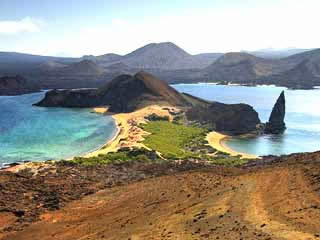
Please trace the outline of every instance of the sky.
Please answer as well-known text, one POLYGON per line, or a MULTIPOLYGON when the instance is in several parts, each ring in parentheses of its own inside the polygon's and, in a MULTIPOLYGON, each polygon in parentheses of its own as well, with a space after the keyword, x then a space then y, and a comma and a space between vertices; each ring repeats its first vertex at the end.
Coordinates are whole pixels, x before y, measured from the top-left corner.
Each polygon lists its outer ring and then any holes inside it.
POLYGON ((52 56, 77 57, 85 55, 99 55, 109 53, 126 54, 149 43, 168 42, 173 42, 191 54, 215 52, 225 52, 274 48, 278 49, 289 48, 320 48, 320 31, 318 31, 320 0, 175 0, 33 0, 0 0, 0 51, 10 51, 52 56))

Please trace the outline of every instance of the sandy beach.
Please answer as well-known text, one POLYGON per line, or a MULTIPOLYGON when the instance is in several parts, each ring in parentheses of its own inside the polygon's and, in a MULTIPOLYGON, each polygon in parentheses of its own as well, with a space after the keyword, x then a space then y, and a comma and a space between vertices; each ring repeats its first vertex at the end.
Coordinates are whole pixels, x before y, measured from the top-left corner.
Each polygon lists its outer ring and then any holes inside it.
MULTIPOLYGON (((167 116, 171 119, 172 117, 169 113, 167 109, 170 109, 170 111, 179 111, 177 108, 165 106, 152 105, 131 113, 126 113, 116 114, 112 116, 115 120, 117 125, 118 130, 115 136, 110 140, 101 148, 95 151, 89 153, 84 156, 87 157, 92 157, 111 152, 115 152, 123 147, 143 147, 149 149, 142 143, 143 139, 143 136, 149 134, 137 126, 141 123, 145 123, 145 117, 153 113, 162 116, 167 116)), ((255 159, 260 157, 250 154, 238 152, 233 150, 224 144, 224 141, 231 137, 217 132, 212 132, 207 135, 207 140, 211 146, 219 151, 227 153, 233 156, 241 155, 242 158, 255 159)), ((96 108, 93 110, 99 113, 103 113, 107 112, 108 108, 96 108)))
POLYGON ((95 107, 97 108, 93 108, 93 111, 96 113, 104 114, 105 113, 108 111, 108 107, 95 107))
MULTIPOLYGON (((168 116, 171 121, 172 117, 169 112, 168 109, 172 112, 179 111, 176 107, 152 105, 130 113, 124 113, 116 114, 112 116, 115 120, 118 130, 116 135, 110 140, 101 148, 95 151, 88 153, 83 157, 92 157, 97 156, 100 154, 106 154, 110 152, 115 152, 121 148, 126 147, 136 147, 140 148, 143 147, 149 149, 142 143, 143 139, 143 136, 149 134, 138 127, 140 123, 145 123, 145 117, 151 114, 155 114, 161 116, 168 116)), ((98 111, 103 111, 100 107, 98 111)), ((106 108, 105 112, 108 110, 106 108)), ((96 111, 96 109, 93 110, 96 111)))
POLYGON ((207 136, 207 140, 211 146, 219 151, 227 153, 233 156, 241 155, 242 158, 252 159, 256 159, 259 158, 258 156, 244 153, 238 152, 233 150, 224 144, 224 141, 231 137, 217 132, 210 132, 207 136))

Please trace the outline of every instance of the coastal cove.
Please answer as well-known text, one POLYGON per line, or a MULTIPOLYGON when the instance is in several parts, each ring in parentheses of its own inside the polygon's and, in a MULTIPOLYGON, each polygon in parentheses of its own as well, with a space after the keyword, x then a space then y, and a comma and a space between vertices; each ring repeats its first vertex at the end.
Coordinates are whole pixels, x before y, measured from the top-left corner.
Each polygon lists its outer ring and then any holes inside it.
POLYGON ((295 153, 300 152, 312 152, 320 149, 319 141, 320 133, 320 113, 316 110, 320 104, 319 90, 289 90, 283 87, 267 86, 258 86, 254 87, 240 86, 230 86, 201 83, 196 84, 181 84, 171 85, 180 92, 185 92, 204 99, 212 101, 217 101, 230 104, 239 103, 246 103, 251 105, 257 111, 262 122, 267 122, 274 104, 281 91, 285 89, 286 103, 286 115, 285 120, 287 128, 283 135, 266 135, 248 138, 227 138, 222 140, 223 144, 235 151, 261 156, 266 155, 278 155, 295 153), (306 102, 306 96, 308 96, 308 100, 306 102))
MULTIPOLYGON (((92 156, 118 149, 120 140, 128 138, 140 138, 139 128, 134 127, 136 132, 129 135, 129 129, 133 127, 127 123, 128 119, 135 119, 134 121, 140 122, 150 113, 161 115, 167 111, 160 111, 161 108, 149 108, 148 112, 139 111, 129 114, 119 114, 112 116, 103 115, 105 108, 90 109, 64 108, 42 108, 31 105, 43 98, 44 92, 37 93, 18 96, 0 97, 0 103, 3 116, 0 120, 0 151, 1 157, 0 164, 21 161, 38 161, 68 159, 78 156, 92 156), (121 125, 125 131, 121 131, 116 125, 121 125), (101 147, 111 142, 107 147, 101 147), (67 138, 68 144, 64 143, 67 138)), ((287 129, 283 135, 269 135, 247 138, 224 138, 219 135, 219 139, 214 141, 216 146, 226 149, 235 156, 237 152, 243 153, 247 156, 279 155, 300 152, 310 152, 319 150, 318 140, 320 135, 320 114, 313 110, 320 105, 318 97, 319 90, 287 90, 281 87, 267 86, 250 87, 240 86, 228 86, 200 83, 198 84, 183 84, 171 85, 180 92, 185 92, 207 100, 228 103, 246 103, 252 105, 258 113, 262 123, 267 121, 275 101, 281 91, 285 90, 287 101, 287 109, 286 119, 287 129), (308 94, 308 102, 303 101, 306 94, 308 94)))
POLYGON ((116 134, 117 130, 115 123, 111 116, 106 116, 96 113, 92 113, 92 109, 43 108, 32 106, 32 104, 43 98, 45 92, 16 96, 1 96, 0 99, 1 116, 0 121, 0 166, 4 163, 11 163, 21 161, 38 161, 68 159, 78 155, 82 155, 101 147, 116 134))

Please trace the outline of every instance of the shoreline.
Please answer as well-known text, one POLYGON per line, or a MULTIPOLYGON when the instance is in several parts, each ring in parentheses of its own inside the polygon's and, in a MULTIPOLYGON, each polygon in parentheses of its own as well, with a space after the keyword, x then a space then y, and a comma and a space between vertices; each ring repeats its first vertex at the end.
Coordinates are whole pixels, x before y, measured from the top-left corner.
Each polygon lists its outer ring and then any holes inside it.
POLYGON ((209 145, 219 151, 230 154, 230 156, 236 156, 241 155, 241 158, 252 159, 259 159, 260 157, 255 155, 246 153, 238 152, 232 149, 225 144, 225 143, 229 138, 233 138, 231 136, 225 135, 224 134, 213 131, 214 132, 211 132, 207 135, 206 140, 208 141, 209 145))
MULTIPOLYGON (((137 127, 140 123, 145 123, 144 117, 153 113, 157 114, 157 115, 172 117, 166 109, 171 109, 171 111, 177 111, 177 109, 173 107, 154 105, 152 105, 130 113, 123 113, 112 115, 113 119, 114 119, 118 129, 116 135, 100 148, 89 153, 84 155, 83 157, 92 157, 107 153, 116 151, 122 147, 143 147, 149 149, 141 143, 143 136, 149 134, 137 127)), ((231 136, 224 135, 224 134, 213 131, 207 135, 206 139, 212 147, 222 152, 230 154, 230 156, 236 156, 241 155, 241 158, 254 159, 259 159, 260 157, 256 155, 240 152, 234 150, 227 146, 225 143, 231 136)))
MULTIPOLYGON (((119 128, 116 120, 112 114, 111 116, 113 119, 115 123, 116 130, 112 137, 113 138, 111 138, 106 142, 98 147, 95 148, 91 150, 87 151, 84 153, 78 156, 83 157, 86 157, 88 155, 98 151, 101 149, 102 149, 109 144, 114 141, 115 141, 115 140, 118 136, 120 132, 120 128, 119 128)), ((73 156, 69 158, 66 160, 71 160, 75 157, 77 157, 77 156, 73 156)))
MULTIPOLYGON (((111 115, 115 122, 116 127, 116 131, 112 138, 108 140, 102 145, 85 153, 68 158, 65 160, 71 160, 75 157, 82 157, 87 158, 92 157, 96 157, 101 154, 106 154, 112 152, 117 152, 120 148, 127 147, 131 148, 133 147, 150 149, 142 143, 145 135, 149 134, 137 126, 142 123, 146 123, 145 117, 151 114, 156 114, 160 116, 168 116, 171 120, 173 117, 169 112, 181 111, 175 107, 155 105, 151 105, 130 113, 122 113, 111 115)), ((206 137, 206 139, 211 146, 219 151, 230 154, 230 156, 234 156, 241 155, 241 158, 256 159, 260 158, 259 156, 238 152, 231 149, 225 143, 226 140, 232 137, 216 132, 210 132, 206 137)), ((25 166, 34 164, 38 165, 46 162, 31 162, 29 163, 24 163, 6 168, 0 168, 0 170, 13 171, 21 170, 25 166)), ((104 114, 109 110, 105 107, 100 107, 98 108, 93 108, 93 112, 100 114, 104 114)))
POLYGON ((142 143, 145 135, 149 134, 137 126, 142 123, 146 123, 145 117, 151 114, 156 114, 160 116, 167 116, 171 119, 173 118, 169 112, 175 112, 179 110, 174 107, 169 106, 151 105, 130 113, 121 113, 112 115, 112 117, 115 121, 117 129, 118 128, 117 132, 113 138, 111 139, 101 147, 97 149, 83 155, 81 156, 86 158, 99 156, 97 155, 101 154, 105 154, 118 151, 120 148, 127 147, 131 148, 133 147, 150 149, 142 143))

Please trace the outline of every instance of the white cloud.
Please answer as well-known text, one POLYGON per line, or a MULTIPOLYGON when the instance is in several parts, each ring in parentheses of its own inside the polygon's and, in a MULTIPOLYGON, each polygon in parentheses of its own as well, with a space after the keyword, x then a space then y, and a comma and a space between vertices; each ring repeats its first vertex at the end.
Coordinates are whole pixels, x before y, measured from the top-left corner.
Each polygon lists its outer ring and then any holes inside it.
POLYGON ((7 20, 9 21, 0 21, 0 34, 8 34, 6 35, 16 34, 24 32, 39 32, 42 25, 44 24, 43 21, 37 19, 29 18, 31 17, 27 17, 20 20, 13 21, 7 20))

